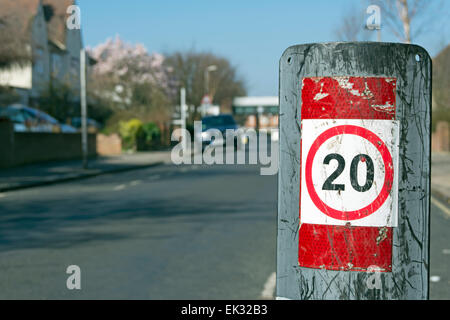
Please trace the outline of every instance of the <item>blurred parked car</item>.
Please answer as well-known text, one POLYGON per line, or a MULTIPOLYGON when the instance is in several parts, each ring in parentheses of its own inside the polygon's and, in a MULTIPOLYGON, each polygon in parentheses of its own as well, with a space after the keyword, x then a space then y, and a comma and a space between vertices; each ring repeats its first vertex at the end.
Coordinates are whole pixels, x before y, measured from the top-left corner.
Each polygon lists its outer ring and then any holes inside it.
POLYGON ((78 130, 72 126, 67 124, 62 123, 58 124, 60 125, 61 132, 66 133, 74 133, 78 132, 78 130))
POLYGON ((0 107, 0 117, 8 118, 14 125, 14 130, 18 132, 62 132, 67 133, 76 132, 76 129, 69 125, 61 124, 54 118, 42 111, 20 104, 15 104, 5 107, 0 107))
MULTIPOLYGON (((87 128, 89 133, 94 133, 98 132, 101 128, 101 125, 95 120, 90 118, 87 118, 87 128)), ((77 130, 81 130, 81 118, 79 117, 75 117, 71 119, 71 125, 77 129, 77 130)))
MULTIPOLYGON (((228 114, 220 114, 222 115, 202 117, 202 130, 201 134, 196 136, 195 139, 202 143, 202 150, 209 146, 213 146, 224 145, 226 142, 227 134, 227 130, 236 130, 239 128, 237 124, 232 115, 228 114), (215 129, 220 130, 222 137, 221 139, 213 139, 208 132, 209 129, 215 129)), ((240 148, 243 143, 243 139, 241 139, 240 135, 236 135, 233 140, 235 149, 240 148)))

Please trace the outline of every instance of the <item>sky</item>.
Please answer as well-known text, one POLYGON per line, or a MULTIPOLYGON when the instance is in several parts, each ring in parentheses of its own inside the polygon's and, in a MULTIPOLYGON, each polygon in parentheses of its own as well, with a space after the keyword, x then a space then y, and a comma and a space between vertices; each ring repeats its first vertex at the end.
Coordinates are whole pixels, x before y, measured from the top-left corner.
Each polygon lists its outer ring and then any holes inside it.
MULTIPOLYGON (((252 0, 132 0, 77 0, 81 10, 81 22, 84 44, 93 47, 117 35, 129 44, 142 43, 149 52, 169 53, 174 51, 185 50, 207 51, 226 58, 237 68, 239 76, 243 78, 247 86, 248 95, 263 96, 278 96, 278 62, 284 50, 291 45, 309 43, 334 41, 338 40, 335 31, 345 15, 358 7, 364 9, 368 1, 358 0, 260 0, 256 1, 252 0)), ((438 25, 434 25, 428 30, 412 41, 422 46, 434 57, 450 40, 450 24, 445 22, 438 25)), ((444 17, 450 18, 450 0, 442 0, 442 7, 436 13, 438 18, 431 20, 440 20, 444 17)), ((382 14, 382 41, 398 42, 387 27, 383 25, 382 14)), ((370 40, 376 41, 375 33, 370 40)))

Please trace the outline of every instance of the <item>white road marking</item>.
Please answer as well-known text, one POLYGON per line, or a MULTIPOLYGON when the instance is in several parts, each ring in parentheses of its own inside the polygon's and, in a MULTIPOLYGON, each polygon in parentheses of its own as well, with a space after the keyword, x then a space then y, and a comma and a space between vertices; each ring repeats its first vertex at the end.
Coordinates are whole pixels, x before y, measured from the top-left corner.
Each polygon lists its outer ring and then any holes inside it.
POLYGON ((441 280, 440 276, 431 276, 430 279, 431 282, 439 282, 441 280))
POLYGON ((274 299, 275 290, 276 284, 276 274, 274 271, 268 278, 264 286, 264 288, 261 294, 261 298, 269 300, 274 299))
POLYGON ((432 196, 431 197, 431 203, 437 207, 441 210, 449 217, 450 217, 450 209, 438 200, 432 196))
POLYGON ((6 195, 2 193, 0 193, 0 198, 2 198, 6 197, 6 195))
POLYGON ((442 252, 444 254, 450 254, 450 249, 443 249, 442 252))
POLYGON ((292 300, 290 298, 282 297, 276 297, 276 300, 292 300))
POLYGON ((115 187, 114 186, 114 191, 118 191, 122 190, 126 188, 126 185, 122 184, 120 185, 119 185, 115 187))
POLYGON ((141 183, 143 181, 139 180, 135 180, 130 183, 131 186, 135 186, 141 183))

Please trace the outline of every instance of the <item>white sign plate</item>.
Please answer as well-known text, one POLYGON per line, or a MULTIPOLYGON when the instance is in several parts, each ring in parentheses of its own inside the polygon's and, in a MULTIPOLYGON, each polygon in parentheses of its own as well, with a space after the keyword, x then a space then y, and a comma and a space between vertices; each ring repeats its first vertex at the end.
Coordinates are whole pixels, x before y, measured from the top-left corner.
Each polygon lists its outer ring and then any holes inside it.
POLYGON ((390 227, 397 227, 397 221, 399 130, 399 122, 395 120, 321 119, 306 119, 302 121, 300 215, 301 223, 332 225, 340 225, 390 227))

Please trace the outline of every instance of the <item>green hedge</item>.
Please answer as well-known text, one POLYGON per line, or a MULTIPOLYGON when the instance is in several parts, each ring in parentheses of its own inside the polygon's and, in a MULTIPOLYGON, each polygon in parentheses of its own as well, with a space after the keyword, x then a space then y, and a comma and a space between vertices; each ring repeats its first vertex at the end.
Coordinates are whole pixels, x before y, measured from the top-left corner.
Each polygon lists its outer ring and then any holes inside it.
POLYGON ((161 132, 159 128, 156 124, 152 122, 144 123, 138 119, 132 119, 128 121, 121 121, 119 124, 119 132, 122 139, 122 145, 125 150, 130 150, 130 149, 139 151, 150 150, 159 146, 161 139, 161 132))
POLYGON ((136 134, 136 146, 138 151, 149 150, 159 146, 161 141, 161 132, 159 128, 154 122, 149 122, 142 125, 138 130, 136 134))

